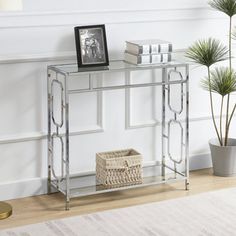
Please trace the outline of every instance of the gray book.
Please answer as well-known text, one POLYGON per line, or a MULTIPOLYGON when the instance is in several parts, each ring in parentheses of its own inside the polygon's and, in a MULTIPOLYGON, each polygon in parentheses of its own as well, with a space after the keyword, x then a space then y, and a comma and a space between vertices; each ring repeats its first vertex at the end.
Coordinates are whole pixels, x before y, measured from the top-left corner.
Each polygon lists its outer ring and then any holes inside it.
POLYGON ((129 63, 136 65, 146 65, 151 64, 166 63, 171 61, 171 53, 167 53, 149 54, 142 54, 138 55, 130 53, 126 51, 124 55, 124 60, 129 63))
POLYGON ((137 55, 142 54, 151 54, 164 53, 168 53, 172 52, 173 48, 172 43, 171 43, 167 41, 156 39, 148 39, 146 40, 138 40, 126 41, 126 51, 137 55))

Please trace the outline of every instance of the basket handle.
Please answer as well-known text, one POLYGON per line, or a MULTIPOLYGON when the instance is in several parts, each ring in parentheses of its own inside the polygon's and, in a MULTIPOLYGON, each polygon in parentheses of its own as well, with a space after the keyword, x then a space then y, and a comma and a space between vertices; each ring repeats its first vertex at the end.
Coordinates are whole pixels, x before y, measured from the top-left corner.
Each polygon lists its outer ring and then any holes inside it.
POLYGON ((140 165, 141 164, 133 163, 132 165, 132 161, 126 160, 123 162, 125 164, 121 166, 121 165, 108 166, 107 169, 118 169, 128 171, 129 169, 129 168, 140 165))

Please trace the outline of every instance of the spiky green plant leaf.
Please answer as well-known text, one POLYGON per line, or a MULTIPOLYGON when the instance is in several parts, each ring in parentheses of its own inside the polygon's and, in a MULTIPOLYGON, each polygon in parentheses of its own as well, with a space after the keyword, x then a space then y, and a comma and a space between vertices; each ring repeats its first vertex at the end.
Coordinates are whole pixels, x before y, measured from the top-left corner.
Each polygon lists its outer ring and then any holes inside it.
POLYGON ((186 53, 186 57, 187 57, 194 61, 195 63, 209 67, 214 64, 220 61, 227 59, 227 55, 228 51, 226 47, 221 44, 218 40, 211 38, 207 39, 205 39, 196 41, 191 47, 189 47, 186 53))
POLYGON ((211 87, 211 91, 220 95, 224 97, 225 96, 231 93, 236 91, 236 72, 227 68, 222 67, 220 68, 216 68, 212 71, 211 72, 211 79, 207 78, 203 79, 201 82, 202 87, 206 90, 209 91, 211 87))
POLYGON ((236 0, 212 0, 208 2, 211 7, 215 9, 224 13, 230 17, 234 16, 236 13, 236 0))

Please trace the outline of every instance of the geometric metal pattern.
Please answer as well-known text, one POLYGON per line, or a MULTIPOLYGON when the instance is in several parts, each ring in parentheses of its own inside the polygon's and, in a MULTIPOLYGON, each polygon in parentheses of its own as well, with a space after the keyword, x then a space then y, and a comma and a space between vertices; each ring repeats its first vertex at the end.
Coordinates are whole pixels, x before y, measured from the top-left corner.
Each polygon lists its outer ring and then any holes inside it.
MULTIPOLYGON (((173 107, 171 103, 171 85, 168 85, 168 103, 169 109, 173 112, 177 114, 181 114, 183 110, 183 83, 181 83, 177 85, 181 87, 181 92, 180 90, 181 96, 181 100, 180 98, 181 104, 179 110, 178 110, 174 108, 173 107)), ((175 69, 176 70, 170 70, 168 74, 168 82, 172 81, 171 79, 171 75, 175 74, 179 76, 180 79, 179 80, 175 80, 175 81, 179 81, 179 82, 183 81, 183 77, 181 72, 179 72, 175 69)))
POLYGON ((186 79, 184 77, 181 71, 178 71, 178 66, 168 70, 163 69, 164 76, 162 80, 163 84, 162 89, 162 149, 162 176, 165 181, 166 176, 165 169, 173 170, 175 174, 181 174, 177 167, 181 165, 179 164, 184 164, 185 172, 185 176, 188 178, 185 182, 185 187, 187 191, 189 184, 189 165, 188 161, 189 131, 189 89, 188 84, 189 74, 188 76, 189 70, 187 65, 185 72, 187 74, 185 75, 186 79), (171 99, 173 88, 172 88, 174 81, 174 85, 180 87, 179 92, 178 100, 180 103, 179 107, 174 107, 173 100, 171 99), (178 155, 172 153, 173 149, 171 144, 176 143, 176 138, 178 134, 180 142, 178 145, 180 151, 178 155), (173 168, 166 164, 166 158, 168 155, 168 160, 173 163, 173 168), (179 117, 180 115, 185 116, 185 129, 182 124, 183 121, 179 117), (174 127, 180 131, 173 133, 173 127, 174 127), (185 114, 183 114, 184 110, 184 95, 185 97, 185 114), (167 118, 167 107, 169 111, 169 115, 167 118), (185 93, 184 90, 184 85, 185 87, 185 93), (167 101, 165 100, 167 96, 167 101), (185 161, 185 163, 182 162, 185 161))
MULTIPOLYGON (((180 180, 185 180, 185 188, 188 189, 189 181, 189 162, 188 158, 189 132, 189 91, 188 82, 189 76, 188 65, 185 63, 174 63, 140 66, 132 66, 121 61, 115 61, 110 63, 109 69, 91 70, 87 69, 79 71, 77 65, 67 65, 49 66, 47 82, 48 92, 48 193, 50 193, 52 187, 64 194, 66 203, 65 210, 69 209, 70 198, 77 196, 85 196, 98 193, 116 191, 119 189, 96 189, 98 186, 89 186, 82 190, 79 188, 77 193, 71 183, 77 176, 70 176, 70 163, 69 146, 70 142, 69 121, 69 95, 77 93, 98 92, 121 89, 126 89, 126 91, 132 88, 139 88, 160 86, 162 89, 162 117, 161 124, 162 130, 161 135, 162 145, 161 149, 162 153, 161 173, 162 177, 162 181, 157 182, 153 181, 146 186, 161 183, 166 183, 174 180, 166 178, 166 169, 171 170, 176 176, 175 181, 180 177, 184 177, 180 180), (104 86, 101 84, 94 86, 91 75, 96 74, 115 73, 120 72, 125 73, 126 77, 126 83, 121 85, 104 86), (130 83, 128 76, 132 71, 151 70, 161 70, 162 81, 158 83, 155 79, 150 82, 144 83, 130 83), (88 88, 72 89, 68 88, 69 79, 81 75, 81 73, 90 76, 88 88), (180 130, 180 156, 177 160, 171 152, 171 146, 174 141, 172 131, 173 125, 177 125, 180 130), (181 87, 180 108, 175 108, 171 102, 171 97, 172 85, 177 85, 181 87), (54 164, 57 157, 55 153, 55 143, 57 139, 59 142, 61 155, 58 157, 61 164, 61 169, 59 173, 56 173, 54 164), (57 119, 55 115, 55 99, 58 99, 60 93, 59 105, 56 109, 61 115, 57 119), (184 173, 176 168, 184 162, 184 173), (174 165, 174 169, 166 163, 167 157, 174 165), (185 128, 181 122, 180 115, 185 118, 185 128), (184 77, 181 72, 176 69, 183 68, 185 75, 184 77), (178 76, 179 80, 173 80, 172 75, 178 76), (172 115, 168 117, 167 108, 172 115), (56 87, 59 88, 57 95, 55 92, 56 87)), ((141 184, 134 186, 128 186, 121 189, 125 189, 144 186, 141 184)), ((84 179, 87 175, 78 175, 84 179)))
POLYGON ((167 137, 168 141, 167 147, 168 153, 170 160, 174 162, 176 164, 181 164, 183 160, 183 147, 184 143, 183 141, 184 135, 183 137, 184 133, 183 127, 180 121, 177 120, 177 116, 181 114, 183 111, 183 95, 184 97, 183 88, 183 83, 180 83, 183 81, 183 77, 181 72, 177 71, 177 68, 173 69, 168 72, 168 83, 172 81, 172 75, 178 76, 180 78, 177 80, 176 79, 173 81, 178 81, 181 82, 177 85, 175 86, 180 86, 180 108, 178 109, 173 107, 173 106, 171 103, 171 91, 172 91, 170 83, 168 86, 168 90, 167 88, 168 94, 168 104, 169 110, 173 113, 174 117, 174 119, 170 119, 168 123, 168 133, 167 137), (180 158, 181 159, 177 160, 172 157, 175 156, 171 154, 171 137, 172 139, 171 133, 171 129, 172 125, 178 125, 180 129, 180 140, 181 140, 179 145, 180 149, 180 158))
POLYGON ((52 107, 52 119, 54 124, 57 128, 61 128, 63 126, 64 122, 64 108, 63 91, 63 84, 59 81, 54 79, 53 81, 52 79, 51 86, 51 91, 52 101, 51 99, 52 105, 51 103, 52 107), (61 120, 62 121, 58 122, 55 120, 54 111, 54 88, 55 84, 58 84, 60 86, 61 94, 61 120))
POLYGON ((58 81, 58 79, 53 79, 51 83, 51 114, 53 123, 56 127, 56 132, 54 132, 51 136, 51 153, 50 157, 51 169, 53 177, 55 178, 57 182, 60 182, 64 180, 64 176, 65 164, 66 162, 64 156, 64 142, 62 137, 59 132, 59 128, 61 128, 64 124, 64 110, 65 104, 64 106, 63 90, 63 86, 62 82, 58 81), (55 139, 59 139, 60 140, 61 154, 61 176, 57 176, 55 172, 54 165, 55 154, 54 151, 54 141, 55 139), (55 100, 54 91, 56 83, 58 86, 59 84, 60 92, 60 97, 61 101, 60 112, 61 116, 59 121, 56 120, 54 114, 54 98, 55 100))
POLYGON ((184 133, 183 128, 181 122, 173 119, 171 119, 168 123, 168 153, 170 160, 171 160, 175 163, 177 164, 181 164, 183 160, 183 131, 184 133), (178 125, 180 128, 180 145, 179 143, 180 151, 179 160, 174 159, 173 156, 175 156, 171 154, 171 138, 172 140, 171 131, 171 127, 174 125, 178 125))
POLYGON ((52 174, 57 181, 59 182, 63 181, 65 176, 64 175, 65 165, 66 161, 64 155, 64 144, 63 137, 59 136, 57 133, 53 133, 52 136, 52 149, 51 162, 52 174), (57 176, 55 172, 54 165, 54 158, 55 160, 54 155, 55 155, 54 152, 54 141, 55 139, 59 139, 60 140, 61 152, 61 176, 57 176))
POLYGON ((180 121, 177 120, 177 115, 180 115, 183 111, 183 107, 184 105, 183 100, 184 102, 183 95, 184 95, 183 90, 184 85, 181 83, 183 81, 183 77, 181 72, 177 71, 176 67, 175 69, 170 70, 168 73, 168 81, 166 82, 171 82, 172 80, 172 76, 174 75, 179 77, 179 79, 177 80, 175 78, 175 81, 177 81, 181 82, 176 86, 180 86, 180 107, 179 109, 175 108, 174 107, 171 103, 171 85, 168 85, 168 106, 171 112, 174 113, 174 119, 170 119, 168 123, 168 134, 167 139, 168 137, 168 143, 167 147, 168 153, 170 160, 174 162, 176 164, 181 164, 181 163, 183 160, 183 143, 184 145, 183 138, 184 132, 183 127, 180 121), (171 137, 172 139, 171 132, 171 127, 173 124, 178 125, 180 128, 180 145, 179 143, 180 151, 180 158, 181 159, 177 160, 172 157, 175 156, 171 154, 171 137))

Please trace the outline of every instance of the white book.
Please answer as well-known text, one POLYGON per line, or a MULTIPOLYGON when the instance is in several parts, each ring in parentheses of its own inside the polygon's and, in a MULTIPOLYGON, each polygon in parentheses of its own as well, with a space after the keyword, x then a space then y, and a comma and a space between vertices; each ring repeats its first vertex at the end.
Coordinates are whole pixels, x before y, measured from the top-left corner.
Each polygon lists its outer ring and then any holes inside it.
POLYGON ((143 55, 139 55, 131 54, 127 52, 125 52, 124 59, 126 62, 137 65, 141 65, 150 64, 151 62, 151 56, 149 54, 143 55))
POLYGON ((152 55, 151 56, 151 63, 161 63, 162 61, 162 55, 160 54, 154 54, 152 55))
POLYGON ((171 58, 171 53, 166 53, 162 54, 162 63, 166 63, 171 61, 172 57, 171 58))
POLYGON ((126 41, 126 51, 127 51, 131 53, 139 55, 140 54, 148 54, 167 53, 172 52, 172 50, 173 48, 171 43, 167 41, 156 39, 149 39, 145 40, 138 40, 126 41))
POLYGON ((171 61, 171 53, 157 54, 147 54, 137 55, 130 53, 126 51, 124 55, 124 60, 129 63, 137 65, 146 65, 151 64, 166 63, 171 61))

